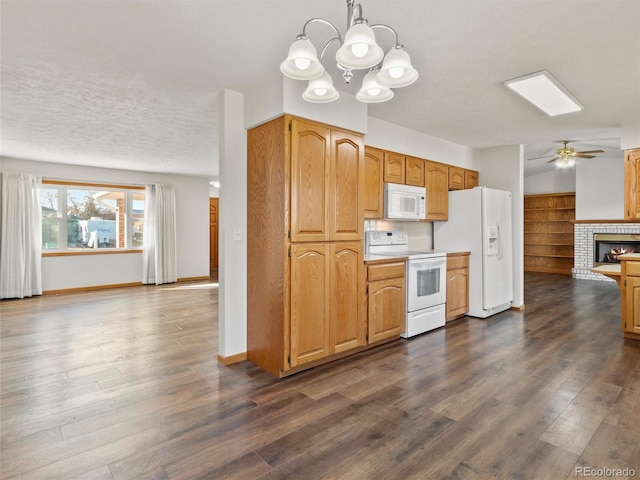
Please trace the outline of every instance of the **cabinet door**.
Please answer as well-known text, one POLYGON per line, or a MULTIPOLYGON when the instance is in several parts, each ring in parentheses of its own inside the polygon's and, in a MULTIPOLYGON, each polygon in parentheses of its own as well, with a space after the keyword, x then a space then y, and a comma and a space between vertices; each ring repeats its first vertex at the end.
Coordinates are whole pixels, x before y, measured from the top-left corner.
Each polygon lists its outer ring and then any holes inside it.
POLYGON ((625 153, 624 176, 625 182, 624 192, 625 212, 625 219, 640 219, 640 149, 626 150, 625 153))
POLYGON ((391 337, 397 337, 404 331, 406 314, 405 293, 405 277, 400 277, 381 281, 370 282, 368 285, 368 331, 369 343, 373 343, 391 337))
POLYGON ((425 181, 424 174, 425 162, 423 159, 412 157, 406 157, 405 164, 405 184, 410 185, 422 187, 426 186, 425 185, 425 181))
POLYGON ((470 189, 475 187, 479 185, 479 178, 478 173, 477 171, 469 170, 465 170, 464 173, 464 184, 465 184, 464 188, 466 189, 470 189))
POLYGON ((640 335, 640 277, 632 277, 628 276, 626 279, 625 303, 624 308, 626 308, 624 319, 623 331, 626 332, 640 335))
POLYGON ((383 217, 383 176, 384 154, 381 150, 365 146, 364 151, 364 181, 363 196, 364 218, 373 218, 378 219, 383 217))
POLYGON ((291 152, 291 240, 294 242, 323 241, 328 239, 328 202, 330 197, 328 189, 329 184, 330 152, 330 129, 317 124, 295 119, 292 121, 291 152))
POLYGON ((364 309, 365 298, 364 291, 364 268, 361 242, 351 242, 349 243, 335 243, 330 246, 331 265, 330 276, 331 282, 330 311, 330 337, 331 353, 338 353, 366 344, 366 313, 364 309))
POLYGON ((384 182, 404 184, 405 182, 405 156, 391 152, 384 152, 384 182))
POLYGON ((464 169, 462 168, 450 166, 449 169, 449 190, 459 190, 464 189, 464 169))
POLYGON ((468 269, 457 269, 455 270, 447 271, 446 300, 446 319, 449 320, 456 318, 465 314, 468 310, 468 269))
POLYGON ((425 161, 425 175, 427 195, 426 216, 426 221, 441 220, 448 220, 448 202, 449 180, 449 175, 448 166, 434 162, 425 161))
POLYGON ((290 366, 292 367, 322 358, 330 354, 329 317, 329 308, 328 304, 330 283, 329 285, 329 244, 291 245, 291 283, 290 290, 291 300, 290 323, 290 366))
POLYGON ((331 131, 331 163, 329 187, 330 196, 326 207, 329 214, 329 240, 362 240, 363 218, 362 199, 364 184, 364 150, 362 136, 336 130, 331 131))

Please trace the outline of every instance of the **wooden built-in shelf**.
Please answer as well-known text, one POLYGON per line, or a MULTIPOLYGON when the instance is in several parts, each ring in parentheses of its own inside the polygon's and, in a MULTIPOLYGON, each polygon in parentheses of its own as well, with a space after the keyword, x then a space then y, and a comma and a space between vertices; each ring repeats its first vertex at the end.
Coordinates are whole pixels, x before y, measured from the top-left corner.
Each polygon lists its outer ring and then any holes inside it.
POLYGON ((524 221, 525 225, 524 238, 524 271, 571 274, 574 263, 574 228, 573 223, 575 219, 575 192, 537 195, 525 195, 524 200, 524 221))

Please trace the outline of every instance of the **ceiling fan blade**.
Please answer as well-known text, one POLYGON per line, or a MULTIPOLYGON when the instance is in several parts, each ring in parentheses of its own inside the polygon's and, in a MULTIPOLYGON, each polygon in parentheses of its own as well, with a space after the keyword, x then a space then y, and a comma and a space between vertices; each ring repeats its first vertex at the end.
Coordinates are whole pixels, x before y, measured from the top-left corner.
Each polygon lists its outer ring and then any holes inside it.
POLYGON ((550 163, 554 162, 559 159, 561 158, 559 157, 555 157, 545 163, 550 163))
POLYGON ((544 156, 528 158, 527 160, 534 160, 546 158, 554 157, 554 155, 548 155, 544 156))
POLYGON ((572 156, 579 158, 582 158, 591 159, 596 157, 593 155, 583 155, 578 153, 572 156))
POLYGON ((575 154, 583 154, 600 153, 604 153, 604 151, 602 150, 591 150, 589 151, 585 151, 575 152, 575 154))

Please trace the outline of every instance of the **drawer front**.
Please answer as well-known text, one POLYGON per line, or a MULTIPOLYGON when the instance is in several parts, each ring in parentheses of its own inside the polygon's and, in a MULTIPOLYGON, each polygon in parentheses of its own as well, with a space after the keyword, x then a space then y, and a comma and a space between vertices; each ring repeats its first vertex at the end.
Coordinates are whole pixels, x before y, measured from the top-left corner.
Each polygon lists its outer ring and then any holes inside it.
POLYGON ((469 255, 460 255, 458 256, 447 256, 447 270, 451 270, 461 268, 465 268, 469 266, 469 255))
POLYGON ((640 262, 632 261, 626 261, 626 271, 627 275, 640 276, 640 262))
POLYGON ((373 281, 391 278, 402 277, 405 275, 405 270, 406 268, 405 263, 399 263, 380 264, 368 265, 367 272, 367 281, 373 281))

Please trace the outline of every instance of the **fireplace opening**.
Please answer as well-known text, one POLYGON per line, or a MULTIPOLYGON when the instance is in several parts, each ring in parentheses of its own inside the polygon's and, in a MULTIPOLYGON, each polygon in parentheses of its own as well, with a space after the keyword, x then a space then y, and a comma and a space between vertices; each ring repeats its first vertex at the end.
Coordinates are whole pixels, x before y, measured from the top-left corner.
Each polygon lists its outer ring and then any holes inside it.
POLYGON ((617 256, 628 253, 640 253, 640 235, 636 234, 594 234, 594 266, 606 264, 621 263, 617 256))

